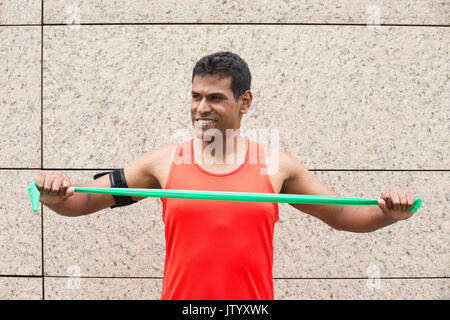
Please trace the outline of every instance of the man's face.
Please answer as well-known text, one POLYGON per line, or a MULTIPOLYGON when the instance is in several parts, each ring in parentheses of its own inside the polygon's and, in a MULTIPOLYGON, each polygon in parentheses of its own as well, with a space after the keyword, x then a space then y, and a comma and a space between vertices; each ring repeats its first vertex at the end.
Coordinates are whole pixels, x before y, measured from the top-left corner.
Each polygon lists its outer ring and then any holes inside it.
POLYGON ((231 88, 231 77, 221 78, 216 76, 204 75, 206 76, 196 75, 193 80, 192 85, 191 116, 196 136, 201 137, 204 132, 208 129, 214 128, 220 130, 225 137, 226 129, 236 129, 240 127, 240 123, 242 107, 242 100, 236 101, 231 88), (206 119, 214 121, 201 121, 198 119, 206 119))

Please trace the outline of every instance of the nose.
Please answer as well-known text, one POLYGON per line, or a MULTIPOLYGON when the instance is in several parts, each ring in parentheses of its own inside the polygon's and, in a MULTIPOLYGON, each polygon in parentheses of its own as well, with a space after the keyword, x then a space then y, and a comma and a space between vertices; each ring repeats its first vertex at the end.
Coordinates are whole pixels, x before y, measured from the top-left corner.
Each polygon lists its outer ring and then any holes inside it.
POLYGON ((203 97, 199 104, 197 108, 197 112, 201 114, 205 113, 209 113, 211 110, 210 106, 206 98, 207 97, 203 97))

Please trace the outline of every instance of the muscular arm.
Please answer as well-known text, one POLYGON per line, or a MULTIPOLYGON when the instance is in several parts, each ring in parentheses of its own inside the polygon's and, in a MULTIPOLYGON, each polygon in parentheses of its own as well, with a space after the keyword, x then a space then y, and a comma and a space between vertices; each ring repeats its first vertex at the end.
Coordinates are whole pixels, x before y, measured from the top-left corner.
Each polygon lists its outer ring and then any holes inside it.
MULTIPOLYGON (((280 151, 280 169, 285 172, 285 178, 280 193, 308 195, 335 196, 340 196, 340 195, 323 183, 315 176, 297 159, 286 152, 280 151)), ((289 204, 298 210, 313 216, 321 220, 337 230, 341 230, 340 220, 343 213, 344 206, 340 205, 324 205, 302 204, 289 204)))
MULTIPOLYGON (((166 157, 170 155, 173 145, 167 145, 148 152, 144 154, 124 167, 124 173, 127 184, 129 188, 161 188, 160 184, 155 174, 163 161, 167 161, 166 157)), ((52 210, 62 215, 69 216, 80 216, 93 213, 115 205, 115 201, 112 195, 105 194, 85 193, 75 193, 73 196, 62 202, 47 206, 52 210)), ((110 182, 109 175, 105 175, 97 179, 81 184, 74 185, 74 187, 103 187, 107 188, 111 187, 110 182)), ((132 201, 140 201, 146 197, 132 197, 132 201)))
POLYGON ((384 214, 379 206, 345 206, 342 214, 340 223, 342 227, 342 230, 353 232, 357 232, 361 233, 366 232, 371 232, 379 229, 394 223, 397 221, 391 217, 384 214))
MULTIPOLYGON (((379 206, 320 205, 298 204, 289 204, 294 208, 318 218, 335 229, 353 232, 370 232, 394 223, 396 220, 384 214, 379 206)), ((280 168, 286 172, 282 188, 279 193, 329 196, 341 196, 322 182, 307 169, 303 165, 299 160, 285 152, 280 151, 280 168)))

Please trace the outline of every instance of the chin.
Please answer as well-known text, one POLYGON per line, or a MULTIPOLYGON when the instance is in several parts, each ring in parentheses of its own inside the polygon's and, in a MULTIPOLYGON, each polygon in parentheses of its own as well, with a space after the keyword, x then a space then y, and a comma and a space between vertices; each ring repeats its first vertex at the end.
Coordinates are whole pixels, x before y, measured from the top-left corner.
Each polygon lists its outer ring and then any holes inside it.
POLYGON ((194 137, 201 140, 205 140, 205 137, 202 131, 200 130, 196 130, 194 127, 194 137))

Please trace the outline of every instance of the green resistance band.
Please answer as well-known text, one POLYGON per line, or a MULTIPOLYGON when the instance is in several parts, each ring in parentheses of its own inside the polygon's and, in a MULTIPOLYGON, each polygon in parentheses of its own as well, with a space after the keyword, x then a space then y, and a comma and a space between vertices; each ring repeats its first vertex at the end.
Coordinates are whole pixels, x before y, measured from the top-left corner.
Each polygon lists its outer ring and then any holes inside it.
MULTIPOLYGON (((262 193, 231 192, 213 191, 182 190, 164 189, 147 189, 125 188, 102 188, 80 187, 74 187, 74 192, 118 195, 125 196, 148 197, 171 198, 193 199, 214 200, 246 201, 259 202, 269 202, 307 204, 338 205, 378 205, 378 200, 374 199, 368 199, 341 197, 305 195, 284 194, 262 193)), ((27 187, 34 212, 38 212, 40 194, 35 180, 27 187)), ((422 203, 422 198, 415 198, 414 207, 410 210, 405 212, 416 212, 420 207, 422 203)))

